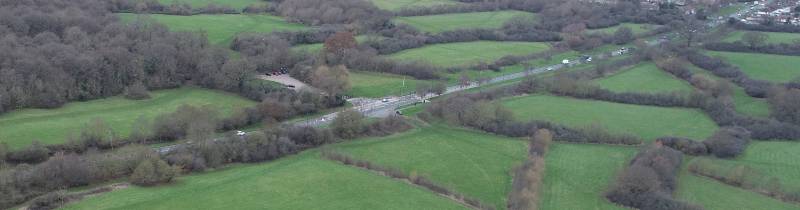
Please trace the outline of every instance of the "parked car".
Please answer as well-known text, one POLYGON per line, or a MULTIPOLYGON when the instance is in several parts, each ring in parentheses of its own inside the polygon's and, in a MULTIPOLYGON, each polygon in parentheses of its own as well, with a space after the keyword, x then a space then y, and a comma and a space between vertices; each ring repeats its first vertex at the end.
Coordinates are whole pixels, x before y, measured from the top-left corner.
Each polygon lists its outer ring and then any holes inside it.
POLYGON ((236 133, 237 136, 245 136, 246 134, 246 132, 239 130, 237 130, 236 133))

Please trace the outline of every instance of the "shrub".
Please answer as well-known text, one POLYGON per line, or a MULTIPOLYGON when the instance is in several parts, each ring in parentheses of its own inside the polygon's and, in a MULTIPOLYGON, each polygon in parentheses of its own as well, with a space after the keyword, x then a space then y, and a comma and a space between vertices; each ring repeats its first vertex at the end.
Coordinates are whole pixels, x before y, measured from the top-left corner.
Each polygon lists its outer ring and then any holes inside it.
POLYGON ((39 142, 34 140, 31 145, 26 148, 20 150, 9 152, 7 155, 7 161, 14 163, 37 163, 45 161, 49 158, 50 150, 48 149, 39 142))
POLYGON ((150 94, 146 86, 142 85, 144 84, 140 82, 138 82, 124 89, 123 94, 127 99, 138 100, 146 99, 150 98, 150 94))
POLYGON ((743 128, 739 127, 726 127, 719 130, 712 136, 703 142, 707 147, 709 152, 717 157, 724 158, 730 158, 735 157, 743 153, 750 139, 750 132, 743 128))
POLYGON ((55 192, 52 192, 36 198, 37 199, 33 199, 27 209, 32 210, 49 210, 58 208, 64 205, 69 200, 64 191, 59 191, 55 192))
POLYGON ((131 175, 130 179, 132 183, 137 185, 144 186, 151 186, 163 183, 167 183, 171 181, 176 175, 176 170, 172 167, 162 160, 157 158, 153 158, 142 161, 137 167, 131 175))
POLYGON ((364 116, 359 112, 351 109, 339 113, 336 117, 332 123, 332 128, 335 135, 341 138, 347 139, 351 139, 359 136, 362 132, 364 127, 363 124, 363 120, 364 116))

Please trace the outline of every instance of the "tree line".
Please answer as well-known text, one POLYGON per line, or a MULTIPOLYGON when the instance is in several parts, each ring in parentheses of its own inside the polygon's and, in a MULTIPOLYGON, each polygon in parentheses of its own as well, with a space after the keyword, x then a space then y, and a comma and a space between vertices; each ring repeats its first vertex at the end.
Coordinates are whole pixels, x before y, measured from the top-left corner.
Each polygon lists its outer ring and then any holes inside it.
POLYGON ((540 129, 531 137, 528 150, 528 157, 523 163, 514 170, 513 174, 512 189, 508 196, 507 208, 511 210, 534 210, 538 209, 538 203, 540 196, 540 189, 543 183, 544 172, 545 168, 545 155, 552 140, 552 134, 547 129, 540 129))

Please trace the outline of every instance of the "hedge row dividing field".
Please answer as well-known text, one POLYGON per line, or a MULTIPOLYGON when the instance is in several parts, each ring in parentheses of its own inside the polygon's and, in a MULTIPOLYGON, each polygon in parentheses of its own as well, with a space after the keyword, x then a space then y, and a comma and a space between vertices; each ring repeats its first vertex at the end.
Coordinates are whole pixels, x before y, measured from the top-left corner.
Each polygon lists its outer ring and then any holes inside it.
MULTIPOLYGON (((764 117, 768 117, 770 113, 769 106, 765 99, 750 97, 752 96, 747 95, 743 88, 734 84, 733 85, 733 100, 736 107, 737 112, 753 116, 764 117)), ((719 81, 724 79, 718 77, 703 69, 699 68, 695 66, 691 66, 690 69, 697 75, 701 75, 711 80, 719 81)))
POLYGON ((488 62, 492 62, 506 55, 522 55, 540 52, 550 49, 546 43, 534 42, 511 42, 489 41, 476 41, 474 42, 463 42, 439 44, 428 45, 423 47, 405 50, 390 55, 391 59, 411 61, 419 61, 428 62, 436 66, 445 67, 462 66, 475 64, 481 61, 488 62))
POLYGON ((399 169, 409 174, 415 174, 429 178, 435 183, 445 186, 466 196, 478 199, 482 202, 493 205, 498 209, 504 209, 506 204, 507 196, 511 189, 511 172, 513 167, 521 163, 526 156, 527 145, 525 141, 497 136, 464 129, 435 124, 416 129, 405 133, 388 137, 368 139, 336 145, 338 151, 350 155, 356 159, 367 160, 375 164, 399 169))
POLYGON ((421 31, 433 33, 437 33, 446 31, 450 31, 458 29, 475 29, 479 28, 492 29, 502 27, 505 22, 515 17, 525 17, 535 21, 536 15, 533 13, 518 11, 497 11, 493 12, 483 12, 457 13, 437 15, 422 16, 402 17, 395 18, 395 22, 407 24, 421 31))
MULTIPOLYGON (((767 43, 775 44, 786 43, 792 43, 797 40, 800 40, 800 34, 796 33, 769 32, 760 32, 767 35, 767 43)), ((721 41, 730 42, 741 41, 742 37, 747 31, 738 30, 728 34, 730 35, 721 41)))
POLYGON ((597 80, 596 83, 601 87, 617 92, 636 92, 653 93, 662 92, 685 91, 692 91, 693 87, 685 81, 676 78, 670 74, 660 70, 653 62, 644 62, 614 75, 597 80))
POLYGON ((708 51, 709 55, 722 57, 728 62, 738 67, 746 74, 755 79, 766 80, 779 83, 791 81, 794 79, 800 78, 800 56, 792 56, 750 53, 724 52, 714 51, 708 51))
POLYGON ((589 126, 593 124, 601 125, 614 133, 626 133, 636 135, 647 141, 652 141, 659 137, 668 136, 677 136, 698 139, 705 139, 714 133, 719 127, 700 110, 681 108, 670 108, 651 106, 645 106, 578 99, 545 95, 530 95, 532 96, 514 97, 500 102, 512 111, 517 120, 525 121, 530 120, 544 120, 564 124, 569 126, 582 127, 589 126))
POLYGON ((771 142, 757 141, 749 144, 744 154, 732 160, 728 159, 704 158, 712 161, 715 165, 730 166, 729 168, 733 168, 732 166, 743 165, 751 168, 759 173, 768 177, 774 177, 780 179, 782 186, 785 186, 785 189, 800 189, 800 162, 796 161, 800 159, 800 143, 794 142, 769 141, 771 142))
POLYGON ((143 100, 129 100, 120 96, 90 101, 69 103, 63 107, 55 109, 24 109, 11 112, 0 116, 0 141, 5 141, 11 148, 20 148, 28 145, 34 140, 38 140, 45 144, 54 144, 63 143, 69 134, 76 134, 90 122, 95 119, 102 119, 119 135, 125 137, 130 133, 134 122, 141 116, 150 119, 160 114, 174 111, 183 104, 188 104, 201 106, 206 105, 212 106, 224 116, 226 116, 236 109, 253 105, 257 103, 233 94, 220 91, 189 87, 183 88, 155 91, 151 92, 151 98, 143 100))
POLYGON ((318 152, 315 150, 267 163, 239 165, 217 171, 181 177, 172 185, 145 188, 139 187, 132 187, 86 198, 82 201, 68 205, 64 209, 144 209, 148 210, 165 209, 320 209, 417 209, 421 206, 432 209, 467 209, 461 205, 425 189, 375 174, 368 171, 339 164, 335 162, 321 159, 318 152))
POLYGON ((541 210, 556 209, 626 209, 607 201, 602 195, 607 189, 609 184, 613 182, 618 171, 622 169, 636 152, 636 148, 615 146, 560 143, 553 143, 550 147, 545 159, 546 164, 544 184, 540 189, 541 197, 539 202, 541 210))
POLYGON ((190 16, 164 15, 159 14, 143 15, 126 13, 118 14, 122 20, 128 22, 141 18, 149 18, 157 22, 164 24, 172 30, 179 31, 205 31, 210 43, 224 45, 232 41, 236 34, 244 32, 250 32, 269 33, 275 31, 280 31, 303 30, 309 27, 300 24, 290 23, 286 22, 283 18, 277 16, 267 15, 222 14, 218 15, 194 15, 190 16))

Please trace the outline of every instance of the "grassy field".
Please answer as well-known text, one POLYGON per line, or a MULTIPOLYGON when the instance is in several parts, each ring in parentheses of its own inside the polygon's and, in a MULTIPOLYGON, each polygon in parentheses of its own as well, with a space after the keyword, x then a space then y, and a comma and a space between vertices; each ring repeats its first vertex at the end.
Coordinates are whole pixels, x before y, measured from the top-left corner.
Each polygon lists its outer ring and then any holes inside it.
POLYGON ((399 93, 407 93, 415 91, 417 83, 422 81, 408 76, 397 75, 384 73, 368 72, 354 72, 356 71, 350 73, 349 79, 352 87, 348 94, 355 97, 364 97, 377 98, 389 95, 402 95, 399 93))
POLYGON ((193 9, 201 8, 205 7, 210 4, 222 5, 226 5, 238 10, 240 10, 250 5, 255 4, 266 4, 266 2, 261 0, 157 0, 162 4, 166 5, 170 5, 174 3, 188 3, 193 9))
MULTIPOLYGON (((784 43, 792 43, 796 40, 800 40, 800 34, 796 33, 792 33, 770 32, 761 32, 768 36, 767 43, 777 44, 784 43)), ((722 41, 729 42, 740 41, 743 35, 746 31, 737 30, 731 33, 722 41)))
POLYGON ((695 139, 704 139, 714 133, 719 127, 701 111, 690 109, 632 105, 590 100, 585 100, 545 95, 534 95, 530 96, 510 98, 501 102, 513 112, 518 120, 529 120, 533 119, 544 120, 564 124, 570 126, 587 126, 593 124, 600 124, 615 133, 626 133, 638 135, 647 141, 651 141, 658 137, 671 136, 689 137, 695 139))
POLYGON ((508 192, 511 186, 511 171, 515 165, 519 164, 525 159, 527 147, 525 141, 491 135, 469 130, 434 124, 430 126, 424 126, 405 133, 388 137, 370 139, 347 143, 335 146, 341 151, 352 155, 357 159, 369 160, 379 165, 389 166, 430 178, 434 182, 450 188, 467 196, 479 199, 484 203, 495 205, 497 209, 504 209, 508 192))
POLYGON ((412 60, 428 62, 434 65, 443 67, 468 65, 478 63, 479 61, 492 62, 506 55, 522 55, 544 51, 549 48, 548 44, 536 42, 509 42, 487 41, 476 41, 474 42, 463 42, 440 44, 429 45, 419 48, 409 49, 390 55, 391 59, 404 60, 412 60))
POLYGON ((739 67, 746 74, 755 79, 759 79, 777 82, 787 82, 799 77, 800 77, 800 56, 790 56, 765 54, 747 53, 724 52, 711 51, 707 53, 714 56, 721 56, 728 62, 739 67))
POLYGON ((270 15, 246 15, 234 14, 212 15, 201 15, 183 16, 154 14, 150 15, 141 15, 124 13, 118 15, 125 21, 132 21, 138 18, 150 18, 169 27, 171 30, 180 31, 204 31, 212 44, 226 44, 232 41, 236 34, 243 32, 248 32, 269 33, 275 31, 302 30, 308 28, 304 25, 286 22, 283 18, 270 15))
POLYGON ((176 184, 149 188, 133 187, 87 198, 80 202, 68 205, 64 209, 195 209, 416 209, 422 206, 432 209, 465 209, 464 207, 443 197, 436 195, 430 191, 388 178, 360 169, 321 159, 316 151, 309 151, 301 154, 267 163, 234 166, 223 170, 181 177, 177 179, 176 184))
POLYGON ((592 33, 596 33, 600 32, 604 33, 611 34, 615 33, 619 28, 623 27, 627 27, 632 30, 632 32, 636 35, 652 30, 661 26, 649 24, 624 23, 618 25, 610 27, 605 28, 593 29, 587 30, 587 32, 592 33))
POLYGON ((617 92, 644 92, 648 93, 682 91, 690 91, 694 88, 687 82, 676 78, 672 75, 660 69, 652 62, 644 62, 611 76, 597 80, 596 83, 602 87, 617 92))
POLYGON ((410 25, 424 32, 437 33, 446 31, 450 31, 458 29, 475 28, 486 28, 490 29, 495 28, 499 28, 507 21, 515 17, 525 17, 535 19, 535 14, 526 12, 516 11, 497 11, 494 12, 453 13, 449 14, 422 16, 400 17, 395 19, 396 22, 410 25))
POLYGON ((464 4, 458 1, 448 0, 371 0, 373 4, 374 4, 381 9, 395 11, 405 8, 426 7, 438 6, 445 5, 453 5, 464 4))
POLYGON ((744 165, 753 169, 766 176, 778 178, 786 189, 800 189, 800 179, 796 178, 800 176, 800 165, 797 161, 800 157, 800 143, 796 142, 783 142, 777 141, 773 142, 757 141, 753 141, 747 148, 744 155, 740 156, 735 159, 725 159, 707 158, 722 166, 728 166, 731 168, 738 165, 744 165))
POLYGON ((56 109, 25 109, 11 112, 0 116, 0 139, 6 142, 13 148, 19 148, 30 144, 32 140, 39 140, 46 144, 52 144, 63 143, 68 135, 79 132, 89 122, 95 119, 102 119, 113 128, 118 135, 127 136, 132 128, 132 124, 141 116, 152 118, 162 113, 172 112, 179 106, 184 104, 201 105, 210 105, 217 108, 224 114, 228 114, 236 108, 254 105, 254 102, 236 95, 219 91, 196 88, 181 88, 151 92, 151 98, 146 100, 128 100, 120 96, 84 102, 75 102, 56 109))
MULTIPOLYGON (((713 179, 692 175, 685 166, 679 174, 678 187, 674 196, 678 199, 703 206, 706 210, 754 209, 785 210, 795 210, 800 209, 800 206, 787 203, 750 191, 724 184, 713 179)), ((688 162, 689 158, 683 161, 688 162)))
POLYGON ((608 189, 608 185, 614 181, 616 173, 624 167, 628 161, 636 152, 636 148, 602 145, 573 144, 553 143, 550 147, 545 159, 546 163, 545 175, 543 180, 544 184, 540 190, 541 197, 539 203, 541 210, 560 209, 592 209, 596 210, 607 209, 623 209, 603 198, 603 192, 608 189))

